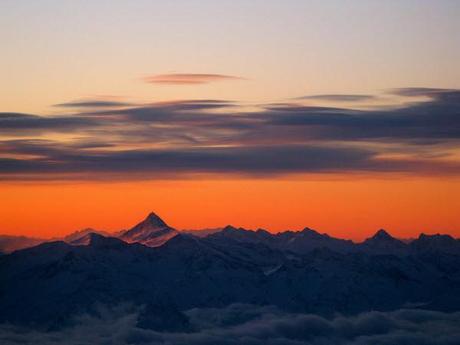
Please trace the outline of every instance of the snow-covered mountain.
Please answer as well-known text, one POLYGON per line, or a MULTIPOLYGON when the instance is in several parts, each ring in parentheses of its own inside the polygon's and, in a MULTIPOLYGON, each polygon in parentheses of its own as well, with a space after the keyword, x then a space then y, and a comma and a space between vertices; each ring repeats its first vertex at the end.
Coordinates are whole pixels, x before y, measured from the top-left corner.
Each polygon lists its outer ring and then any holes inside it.
POLYGON ((91 233, 95 233, 100 234, 106 236, 111 236, 111 234, 107 232, 90 228, 86 228, 84 229, 75 231, 63 237, 50 239, 39 238, 23 236, 16 236, 0 235, 0 253, 6 254, 14 251, 23 249, 35 246, 42 243, 47 242, 61 240, 71 244, 78 244, 85 241, 84 239, 87 235, 91 233))
POLYGON ((410 248, 409 245, 400 240, 393 237, 384 229, 380 229, 376 234, 369 238, 359 245, 360 249, 373 254, 387 254, 404 255, 408 250, 410 248))
MULTIPOLYGON (((187 323, 180 311, 187 309, 205 307, 222 307, 234 303, 247 303, 259 305, 274 305, 285 310, 329 314, 337 312, 351 314, 372 310, 390 310, 408 306, 448 311, 460 310, 460 252, 453 250, 458 240, 426 236, 416 241, 416 248, 408 247, 406 255, 372 253, 366 243, 366 250, 342 251, 323 246, 302 253, 272 246, 272 235, 277 240, 277 236, 261 232, 255 235, 241 230, 227 228, 220 237, 216 234, 203 238, 174 232, 174 236, 159 246, 150 247, 139 243, 128 243, 121 239, 92 233, 86 234, 77 245, 60 241, 45 243, 0 257, 0 322, 49 328, 59 328, 67 323, 71 315, 90 311, 98 303, 113 305, 126 302, 144 306, 149 310, 163 310, 166 315, 173 315, 179 327, 186 327, 187 323), (243 240, 249 238, 262 237, 261 241, 243 240)), ((168 229, 167 225, 152 214, 129 233, 132 239, 149 240, 148 229, 168 229)), ((336 243, 331 239, 307 230, 298 234, 299 242, 309 238, 336 243)), ((145 321, 144 326, 167 327, 172 329, 176 326, 156 318, 154 323, 145 321)), ((382 233, 377 233, 374 240, 394 242, 382 233)), ((288 238, 297 238, 292 234, 286 234, 288 238)))
POLYGON ((352 241, 333 238, 326 234, 321 234, 309 228, 299 231, 287 231, 274 234, 262 229, 254 231, 234 227, 229 225, 225 227, 222 231, 209 235, 208 238, 217 241, 224 241, 227 239, 232 239, 240 242, 255 243, 262 243, 272 248, 286 251, 290 251, 298 254, 307 253, 318 248, 326 248, 340 252, 350 252, 355 249, 355 245, 352 241))
POLYGON ((418 253, 445 253, 456 254, 460 253, 460 239, 454 239, 452 236, 439 234, 433 235, 420 234, 418 238, 410 243, 412 250, 418 253))
POLYGON ((310 228, 306 228, 299 232, 286 232, 277 234, 275 242, 282 243, 281 249, 288 250, 298 253, 306 253, 318 248, 326 248, 334 251, 344 253, 351 252, 356 248, 353 242, 349 240, 345 240, 332 237, 326 234, 322 234, 310 228))
POLYGON ((150 247, 154 247, 159 246, 177 235, 178 231, 169 226, 157 215, 152 211, 144 220, 136 225, 132 228, 121 233, 118 237, 124 241, 130 243, 140 243, 150 247))
POLYGON ((255 231, 242 228, 238 228, 228 225, 220 231, 209 234, 206 238, 211 241, 218 242, 225 242, 230 240, 242 243, 261 243, 273 249, 290 252, 298 254, 307 254, 317 249, 328 249, 335 252, 344 253, 358 253, 363 252, 370 255, 393 255, 406 256, 415 253, 421 253, 440 252, 460 255, 460 240, 456 239, 449 235, 428 235, 422 234, 416 239, 409 242, 405 242, 390 235, 386 230, 382 229, 378 230, 373 236, 360 243, 356 243, 350 240, 346 240, 332 237, 327 234, 322 234, 310 228, 306 228, 301 231, 286 231, 274 234, 262 229, 259 229, 255 231))
POLYGON ((211 234, 216 233, 222 231, 223 228, 219 227, 217 228, 213 228, 193 229, 181 229, 180 232, 183 233, 190 234, 199 237, 205 237, 211 234))
POLYGON ((429 235, 421 234, 419 238, 406 241, 395 238, 386 231, 382 229, 378 231, 371 237, 360 243, 332 237, 327 234, 318 232, 309 228, 305 228, 301 231, 286 231, 273 234, 263 229, 249 230, 228 225, 222 228, 217 228, 198 230, 183 230, 179 231, 171 227, 155 213, 151 212, 144 220, 127 230, 118 231, 111 233, 90 228, 79 230, 61 238, 47 239, 32 238, 23 236, 0 236, 0 253, 6 254, 16 250, 31 247, 41 243, 56 240, 61 240, 74 245, 84 245, 89 243, 88 235, 94 233, 109 237, 116 237, 128 243, 140 243, 150 247, 160 246, 180 233, 206 239, 215 243, 223 243, 236 241, 242 243, 262 244, 272 249, 287 251, 298 254, 306 254, 316 249, 326 248, 336 252, 344 253, 365 252, 372 255, 387 254, 400 255, 404 256, 412 252, 432 252, 437 250, 459 253, 460 241, 448 235, 429 235))
POLYGON ((254 231, 228 226, 203 238, 177 231, 152 212, 147 218, 129 230, 123 231, 119 237, 97 234, 88 229, 75 233, 65 241, 54 241, 0 256, 0 322, 52 329, 67 325, 72 315, 90 312, 96 304, 116 305, 122 303, 130 303, 169 315, 166 319, 148 314, 143 319, 141 327, 186 330, 189 325, 182 311, 186 309, 208 307, 224 307, 234 303, 245 303, 259 305, 274 305, 284 310, 316 313, 328 315, 335 313, 353 314, 373 310, 388 310, 411 307, 448 311, 460 311, 460 242, 448 235, 423 235, 409 244, 399 241, 383 230, 361 243, 337 239, 307 228, 302 231, 273 234, 261 229, 254 231))
POLYGON ((111 236, 111 234, 105 231, 97 230, 96 230, 92 228, 84 228, 86 229, 78 230, 70 234, 65 236, 62 240, 68 243, 73 244, 77 244, 81 242, 84 242, 84 238, 87 237, 88 234, 93 233, 99 234, 105 236, 111 236))
POLYGON ((7 254, 12 252, 18 250, 30 247, 37 245, 46 241, 45 239, 29 237, 24 236, 20 236, 0 235, 0 254, 7 254))
POLYGON ((121 239, 126 242, 131 243, 136 242, 152 247, 161 245, 179 233, 176 230, 166 224, 159 216, 152 212, 141 222, 128 230, 123 230, 112 233, 106 231, 87 228, 75 231, 65 236, 51 239, 45 239, 22 236, 14 236, 0 235, 0 253, 6 254, 14 251, 31 247, 45 242, 56 241, 63 241, 70 244, 79 245, 88 244, 89 234, 93 233, 108 237, 116 237, 121 239))

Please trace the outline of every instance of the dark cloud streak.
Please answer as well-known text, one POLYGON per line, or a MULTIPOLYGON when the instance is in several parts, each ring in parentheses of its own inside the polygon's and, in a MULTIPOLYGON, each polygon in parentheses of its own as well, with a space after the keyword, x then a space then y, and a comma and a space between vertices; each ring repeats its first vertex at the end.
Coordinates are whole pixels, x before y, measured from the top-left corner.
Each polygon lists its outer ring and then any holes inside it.
POLYGON ((107 100, 99 100, 95 99, 93 100, 80 100, 62 103, 57 104, 53 105, 54 107, 69 108, 116 108, 120 107, 133 106, 133 104, 131 103, 115 101, 107 100))
POLYGON ((309 95, 301 97, 296 98, 296 99, 301 100, 315 100, 335 102, 359 102, 372 100, 376 98, 374 95, 356 94, 321 94, 319 95, 309 95))
POLYGON ((15 136, 32 133, 61 132, 72 132, 76 130, 98 126, 100 123, 92 119, 85 118, 84 116, 58 116, 48 117, 36 115, 16 113, 0 113, 0 133, 15 136))
POLYGON ((145 173, 146 178, 154 178, 158 173, 174 175, 191 173, 246 174, 261 176, 276 174, 306 173, 395 172, 419 174, 460 174, 459 160, 449 159, 449 150, 454 150, 460 146, 460 91, 432 89, 399 89, 399 93, 430 95, 429 100, 392 108, 365 110, 331 107, 315 107, 292 104, 273 104, 257 112, 238 112, 238 104, 229 101, 210 99, 154 103, 122 108, 86 111, 71 115, 48 116, 14 113, 0 113, 0 134, 20 138, 16 140, 0 140, 0 173, 4 179, 13 174, 27 175, 84 173, 88 175, 112 173, 124 174, 145 173), (74 139, 69 141, 43 140, 39 136, 47 133, 73 134, 74 139))

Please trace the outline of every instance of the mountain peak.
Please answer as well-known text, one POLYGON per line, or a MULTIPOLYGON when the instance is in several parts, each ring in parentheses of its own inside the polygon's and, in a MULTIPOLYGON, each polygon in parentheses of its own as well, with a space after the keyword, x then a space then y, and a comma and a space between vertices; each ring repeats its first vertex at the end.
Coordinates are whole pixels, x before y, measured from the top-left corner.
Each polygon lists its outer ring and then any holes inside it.
POLYGON ((93 233, 105 236, 110 236, 110 234, 104 231, 97 230, 88 227, 81 230, 78 230, 67 235, 63 238, 64 241, 68 243, 78 243, 78 241, 87 235, 91 233, 93 233))
POLYGON ((425 239, 442 240, 449 241, 454 240, 455 242, 455 240, 451 235, 447 234, 440 234, 440 233, 429 235, 430 234, 421 233, 418 239, 425 239))
POLYGON ((303 235, 307 235, 311 237, 330 237, 326 234, 321 234, 315 230, 312 229, 308 227, 305 227, 304 229, 299 232, 299 233, 303 235))
POLYGON ((158 246, 164 243, 168 240, 177 235, 177 231, 166 224, 158 215, 151 211, 144 220, 136 225, 132 228, 124 232, 120 236, 120 238, 125 241, 130 243, 134 242, 138 242, 151 247, 158 246))
POLYGON ((383 240, 391 240, 395 239, 385 230, 383 229, 379 229, 372 237, 372 239, 383 240))
POLYGON ((453 252, 458 253, 460 250, 460 242, 451 236, 446 234, 437 234, 429 235, 421 233, 418 239, 414 240, 411 244, 414 248, 421 250, 439 250, 449 252, 453 252))
POLYGON ((152 212, 150 212, 143 222, 148 223, 151 225, 159 227, 168 227, 168 226, 156 213, 152 212))
POLYGON ((95 247, 110 247, 119 246, 125 243, 117 238, 105 236, 99 233, 93 232, 88 232, 82 236, 68 243, 72 245, 89 245, 95 247))
POLYGON ((222 232, 226 233, 227 232, 234 232, 239 230, 239 229, 231 225, 226 225, 222 230, 222 232))
POLYGON ((373 253, 381 253, 385 254, 390 253, 402 253, 407 248, 407 244, 391 236, 388 232, 383 229, 380 229, 371 237, 367 239, 362 243, 367 250, 371 249, 373 253))
POLYGON ((88 236, 88 245, 95 248, 102 248, 109 249, 122 248, 127 245, 126 244, 125 242, 117 238, 113 237, 107 237, 97 233, 90 233, 86 236, 88 236))

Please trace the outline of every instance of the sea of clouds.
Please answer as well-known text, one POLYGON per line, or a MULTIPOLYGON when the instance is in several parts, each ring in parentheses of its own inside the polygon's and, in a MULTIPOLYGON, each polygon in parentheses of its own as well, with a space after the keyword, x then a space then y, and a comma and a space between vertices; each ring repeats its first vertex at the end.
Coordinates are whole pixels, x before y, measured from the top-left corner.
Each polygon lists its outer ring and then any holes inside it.
POLYGON ((58 331, 45 332, 6 325, 0 325, 0 344, 8 345, 27 344, 65 344, 74 345, 99 344, 116 345, 121 344, 222 345, 244 344, 251 345, 295 345, 300 344, 323 345, 329 344, 346 345, 460 345, 460 312, 449 313, 421 310, 410 310, 406 309, 389 312, 368 312, 353 316, 337 316, 329 318, 311 314, 287 313, 275 307, 235 304, 221 309, 210 308, 189 310, 185 312, 191 323, 193 331, 168 333, 139 328, 137 324, 140 309, 126 304, 115 308, 100 308, 95 315, 82 315, 75 318, 73 325, 58 331))

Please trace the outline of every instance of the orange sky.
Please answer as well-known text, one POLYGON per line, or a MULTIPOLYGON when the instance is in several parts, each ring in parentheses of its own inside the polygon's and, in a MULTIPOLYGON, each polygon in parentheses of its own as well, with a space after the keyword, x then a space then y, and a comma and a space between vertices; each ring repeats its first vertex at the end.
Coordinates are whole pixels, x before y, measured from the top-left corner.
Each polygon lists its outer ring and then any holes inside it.
POLYGON ((365 178, 355 180, 308 178, 299 179, 255 180, 197 180, 148 182, 74 183, 1 183, 0 218, 0 233, 50 237, 57 236, 85 227, 109 230, 117 230, 132 226, 150 211, 155 211, 172 226, 178 228, 197 228, 222 226, 229 224, 251 228, 262 227, 272 231, 310 227, 335 236, 360 240, 372 234, 381 227, 400 237, 416 236, 420 232, 441 232, 460 237, 460 219, 456 212, 460 207, 460 179, 446 178, 403 178, 399 179, 365 178))
POLYGON ((89 226, 106 231, 130 227, 154 210, 170 225, 179 229, 217 227, 230 223, 248 228, 262 227, 272 231, 310 227, 335 236, 361 240, 382 227, 403 238, 436 231, 460 236, 460 129, 459 1, 404 2, 374 1, 327 2, 297 1, 65 1, 3 1, 0 13, 2 52, 0 95, 0 233, 53 237, 89 226))

